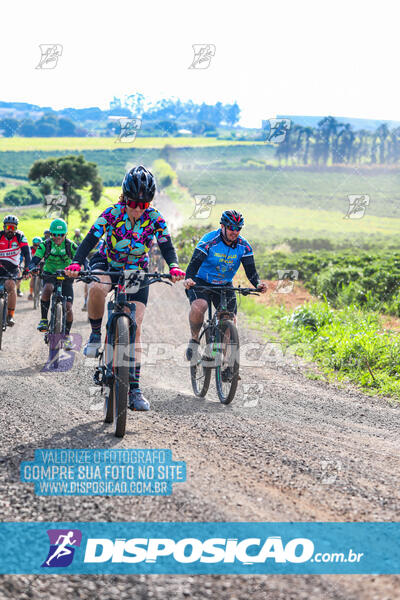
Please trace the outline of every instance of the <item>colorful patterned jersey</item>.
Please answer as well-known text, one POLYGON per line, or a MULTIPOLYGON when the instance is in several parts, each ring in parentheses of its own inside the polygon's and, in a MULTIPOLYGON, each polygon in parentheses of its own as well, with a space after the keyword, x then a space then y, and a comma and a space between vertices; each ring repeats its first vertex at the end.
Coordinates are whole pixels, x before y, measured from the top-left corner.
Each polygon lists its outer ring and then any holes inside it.
POLYGON ((141 217, 132 225, 127 213, 126 206, 118 202, 104 211, 95 222, 89 232, 99 238, 105 234, 105 242, 99 252, 105 258, 112 267, 136 270, 141 269, 147 269, 149 262, 148 252, 152 245, 155 237, 160 244, 167 241, 171 238, 166 223, 158 210, 152 207, 145 209, 141 217))
POLYGON ((21 257, 21 248, 25 246, 29 247, 28 242, 23 232, 18 230, 9 241, 3 231, 0 234, 0 261, 5 261, 9 263, 13 266, 19 266, 21 257))
POLYGON ((244 238, 239 235, 235 243, 231 246, 225 244, 221 236, 221 229, 206 233, 198 243, 196 248, 200 251, 207 255, 197 273, 198 277, 213 284, 224 284, 232 282, 233 278, 240 266, 242 258, 248 257, 253 255, 253 251, 250 245, 244 238))

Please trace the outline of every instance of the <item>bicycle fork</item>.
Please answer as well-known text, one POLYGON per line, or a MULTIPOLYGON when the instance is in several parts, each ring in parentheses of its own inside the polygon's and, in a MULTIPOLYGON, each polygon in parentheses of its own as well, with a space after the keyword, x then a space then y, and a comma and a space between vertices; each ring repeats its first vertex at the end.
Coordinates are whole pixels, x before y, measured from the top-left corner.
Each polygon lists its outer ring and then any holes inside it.
MULTIPOLYGON (((129 353, 128 357, 129 363, 130 377, 134 376, 134 356, 136 329, 137 327, 135 317, 135 312, 136 308, 135 304, 125 303, 122 305, 130 308, 130 314, 120 310, 114 312, 116 302, 110 301, 107 306, 108 312, 108 318, 106 326, 107 338, 107 345, 109 349, 114 349, 115 345, 115 324, 117 319, 123 316, 129 319, 129 353)), ((106 352, 105 346, 99 356, 100 360, 93 377, 95 385, 103 385, 111 386, 114 380, 113 365, 113 352, 106 352), (103 362, 103 352, 105 359, 103 362)), ((127 359, 124 355, 123 360, 127 359)))

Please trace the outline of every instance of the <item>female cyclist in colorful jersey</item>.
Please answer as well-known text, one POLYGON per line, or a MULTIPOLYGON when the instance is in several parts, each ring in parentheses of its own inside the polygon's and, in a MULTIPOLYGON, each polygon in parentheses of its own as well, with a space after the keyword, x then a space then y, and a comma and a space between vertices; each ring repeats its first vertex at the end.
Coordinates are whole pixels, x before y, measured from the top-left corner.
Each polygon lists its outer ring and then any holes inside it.
MULTIPOLYGON (((90 268, 104 271, 135 270, 148 270, 149 259, 148 254, 155 237, 163 257, 169 267, 173 282, 183 279, 185 273, 179 269, 176 253, 165 221, 160 212, 150 205, 155 193, 155 179, 151 172, 141 165, 132 169, 126 174, 122 184, 122 193, 118 203, 106 209, 95 222, 80 245, 74 258, 74 262, 65 271, 76 278, 89 253, 104 234, 105 238, 102 248, 90 260, 90 268)), ((92 331, 84 350, 86 356, 95 357, 101 345, 101 327, 106 297, 119 278, 103 275, 99 277, 103 283, 92 282, 89 287, 88 313, 92 331)), ((129 407, 133 410, 149 410, 150 404, 143 396, 139 387, 141 346, 141 326, 148 298, 149 288, 144 287, 134 294, 127 294, 127 300, 135 303, 136 309, 135 368, 130 374, 129 407)))

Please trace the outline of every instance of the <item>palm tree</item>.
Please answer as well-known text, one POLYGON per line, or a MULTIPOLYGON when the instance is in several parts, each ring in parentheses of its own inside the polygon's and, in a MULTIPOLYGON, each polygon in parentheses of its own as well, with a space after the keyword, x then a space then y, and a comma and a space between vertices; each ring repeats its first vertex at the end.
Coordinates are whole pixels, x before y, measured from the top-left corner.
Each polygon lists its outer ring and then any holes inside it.
POLYGON ((382 165, 385 161, 385 148, 386 140, 389 135, 389 130, 386 124, 383 124, 378 127, 376 131, 376 135, 379 139, 379 161, 382 165))

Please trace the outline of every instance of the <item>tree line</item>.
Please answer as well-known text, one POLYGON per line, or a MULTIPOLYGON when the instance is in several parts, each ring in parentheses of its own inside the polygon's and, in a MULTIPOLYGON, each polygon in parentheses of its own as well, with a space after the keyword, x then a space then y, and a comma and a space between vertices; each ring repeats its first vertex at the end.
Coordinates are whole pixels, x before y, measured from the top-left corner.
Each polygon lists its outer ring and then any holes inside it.
POLYGON ((114 97, 110 104, 110 109, 103 111, 97 107, 79 109, 67 108, 57 111, 48 108, 42 109, 35 105, 21 105, 21 103, 8 103, 0 102, 0 108, 19 110, 18 117, 6 116, 0 120, 0 132, 5 137, 12 137, 16 135, 24 137, 66 137, 85 136, 89 134, 100 136, 111 135, 120 129, 120 125, 114 121, 110 122, 109 117, 142 118, 142 133, 156 135, 175 135, 180 128, 188 128, 193 134, 202 135, 208 132, 217 135, 216 128, 222 125, 233 127, 239 122, 240 109, 237 103, 227 104, 220 102, 213 104, 197 104, 191 100, 183 102, 179 99, 164 98, 155 102, 150 101, 142 93, 134 93, 122 99, 114 97), (44 114, 40 114, 41 109, 44 114))
POLYGON ((323 166, 331 164, 393 164, 400 161, 400 127, 390 130, 386 124, 382 124, 374 131, 361 130, 355 131, 350 124, 340 122, 332 116, 328 116, 319 121, 316 127, 305 127, 293 124, 291 128, 286 130, 286 137, 276 148, 276 157, 287 164, 298 165, 319 165, 323 166))

